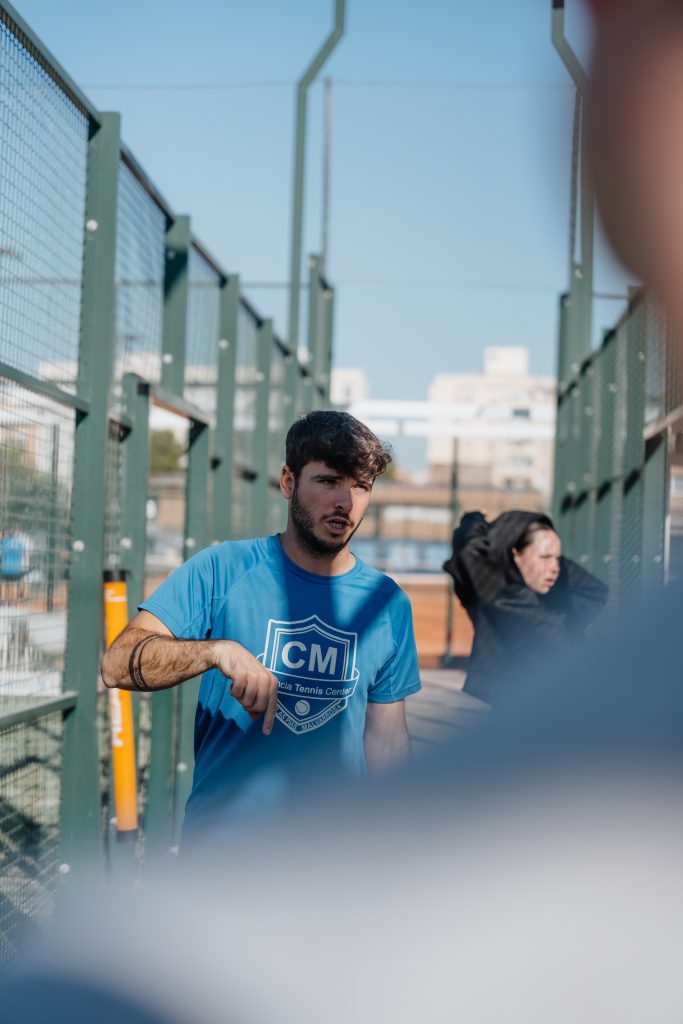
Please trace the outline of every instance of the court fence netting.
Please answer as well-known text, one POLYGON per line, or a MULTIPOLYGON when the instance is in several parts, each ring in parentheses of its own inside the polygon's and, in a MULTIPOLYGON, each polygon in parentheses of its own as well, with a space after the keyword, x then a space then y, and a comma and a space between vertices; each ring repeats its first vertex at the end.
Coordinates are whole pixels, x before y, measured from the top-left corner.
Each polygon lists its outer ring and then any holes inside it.
MULTIPOLYGON (((238 276, 223 269, 193 232, 189 216, 176 214, 120 139, 120 115, 99 113, 11 6, 0 0, 0 967, 12 961, 25 938, 52 919, 59 890, 93 859, 111 871, 120 856, 113 819, 107 698, 98 675, 103 642, 103 572, 120 569, 127 577, 129 613, 181 560, 215 541, 270 533, 282 527, 285 504, 276 498, 286 428, 300 412, 328 404, 334 296, 317 256, 309 259, 302 347, 285 342, 242 293, 238 276)), ((133 853, 134 862, 173 851, 191 778, 195 682, 154 697, 133 696, 141 825, 133 853)))

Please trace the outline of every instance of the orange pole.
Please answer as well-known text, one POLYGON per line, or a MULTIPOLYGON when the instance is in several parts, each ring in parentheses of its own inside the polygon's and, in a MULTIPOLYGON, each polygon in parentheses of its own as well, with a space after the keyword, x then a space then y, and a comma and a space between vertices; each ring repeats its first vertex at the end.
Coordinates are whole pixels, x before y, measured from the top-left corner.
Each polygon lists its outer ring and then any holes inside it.
MULTIPOLYGON (((123 832, 133 836, 138 827, 137 790, 132 705, 132 695, 128 690, 108 689, 111 736, 113 781, 117 833, 123 838, 123 832)), ((105 642, 108 649, 127 624, 127 587, 124 572, 106 570, 104 575, 105 642)))

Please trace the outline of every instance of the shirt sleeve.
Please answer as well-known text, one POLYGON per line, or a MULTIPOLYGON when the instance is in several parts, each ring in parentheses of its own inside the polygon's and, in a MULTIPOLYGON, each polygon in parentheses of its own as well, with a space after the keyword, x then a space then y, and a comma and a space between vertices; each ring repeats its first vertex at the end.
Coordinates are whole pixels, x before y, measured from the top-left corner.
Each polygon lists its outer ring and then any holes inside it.
POLYGON ((176 638, 189 639, 205 639, 211 636, 212 616, 212 605, 214 590, 214 560, 210 549, 205 549, 181 565, 156 589, 150 597, 138 606, 140 610, 145 610, 156 616, 169 628, 176 638))
POLYGON ((569 629, 580 633, 596 618, 606 603, 609 593, 607 585, 569 558, 562 556, 560 560, 560 572, 558 580, 550 591, 544 598, 544 603, 550 606, 559 608, 567 614, 568 620, 567 624, 569 629))
POLYGON ((410 601, 404 592, 397 588, 396 592, 389 604, 388 610, 392 639, 391 651, 368 691, 368 702, 393 703, 399 701, 421 689, 417 654, 410 601))

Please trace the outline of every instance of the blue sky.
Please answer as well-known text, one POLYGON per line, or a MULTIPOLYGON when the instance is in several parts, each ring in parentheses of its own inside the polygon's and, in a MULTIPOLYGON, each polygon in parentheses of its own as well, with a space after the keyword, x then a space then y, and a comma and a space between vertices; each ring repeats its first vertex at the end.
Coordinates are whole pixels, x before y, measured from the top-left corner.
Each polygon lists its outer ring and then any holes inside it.
MULTIPOLYGON (((376 398, 423 398, 434 373, 478 370, 485 345, 527 344, 537 373, 554 371, 557 297, 566 282, 572 92, 568 77, 550 43, 550 0, 421 0, 348 0, 346 33, 323 72, 333 78, 332 176, 329 275, 337 287, 336 364, 364 367, 376 398)), ((294 84, 332 23, 333 0, 249 0, 241 3, 206 0, 119 0, 115 6, 98 0, 17 0, 15 7, 99 108, 122 111, 124 139, 176 211, 192 214, 194 231, 228 269, 239 271, 245 282, 284 282, 288 280, 294 84)), ((322 86, 310 93, 305 249, 320 249, 322 86)), ((285 334, 286 292, 255 288, 248 294, 285 334)), ((623 292, 625 275, 600 248, 596 290, 623 292)), ((586 25, 576 0, 570 10, 570 30, 584 53, 587 47, 586 25)), ((619 304, 602 302, 596 308, 596 336, 619 313, 619 304)))

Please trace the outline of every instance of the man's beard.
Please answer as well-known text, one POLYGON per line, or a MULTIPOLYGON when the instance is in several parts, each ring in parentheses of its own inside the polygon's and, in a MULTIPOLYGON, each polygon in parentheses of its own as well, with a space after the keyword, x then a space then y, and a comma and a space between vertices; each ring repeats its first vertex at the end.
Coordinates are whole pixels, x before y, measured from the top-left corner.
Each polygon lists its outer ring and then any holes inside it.
POLYGON ((297 538, 310 555, 317 558, 329 558, 341 552, 348 544, 360 525, 359 522, 347 539, 341 542, 327 541, 320 539, 315 533, 315 523, 313 517, 305 506, 298 501, 297 490, 295 485, 290 502, 290 510, 291 518, 297 538))

